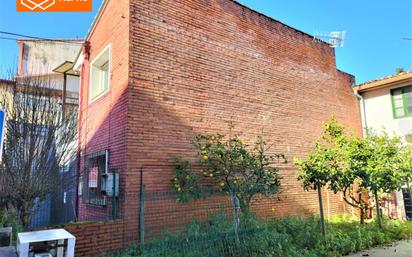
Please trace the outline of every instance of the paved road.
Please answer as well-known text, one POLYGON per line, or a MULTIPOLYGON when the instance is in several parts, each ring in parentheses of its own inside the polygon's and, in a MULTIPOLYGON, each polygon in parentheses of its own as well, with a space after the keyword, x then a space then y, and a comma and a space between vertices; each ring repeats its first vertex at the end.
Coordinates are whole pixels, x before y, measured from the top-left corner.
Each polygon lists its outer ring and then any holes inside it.
POLYGON ((17 257, 17 255, 15 251, 14 247, 0 247, 0 257, 17 257))
POLYGON ((350 255, 347 257, 358 257, 362 256, 379 257, 412 257, 412 240, 408 240, 404 241, 400 241, 395 243, 391 245, 384 246, 363 251, 362 252, 350 255))

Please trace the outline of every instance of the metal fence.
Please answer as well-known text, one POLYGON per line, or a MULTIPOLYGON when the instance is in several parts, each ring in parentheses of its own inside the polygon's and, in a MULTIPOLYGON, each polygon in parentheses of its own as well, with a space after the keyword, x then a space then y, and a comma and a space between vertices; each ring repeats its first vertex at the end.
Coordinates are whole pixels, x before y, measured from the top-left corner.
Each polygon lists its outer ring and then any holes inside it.
POLYGON ((94 192, 89 191, 86 187, 80 185, 89 181, 78 181, 74 180, 70 183, 66 183, 64 187, 59 188, 50 193, 44 200, 36 199, 30 219, 29 229, 37 229, 66 224, 79 221, 102 221, 113 220, 122 218, 122 212, 121 207, 122 197, 119 191, 118 178, 118 173, 108 173, 104 183, 109 183, 103 187, 106 189, 95 188, 100 191, 98 195, 94 192))
POLYGON ((147 244, 142 248, 142 256, 156 256, 169 257, 173 256, 194 257, 204 256, 211 257, 249 257, 254 256, 260 250, 249 246, 251 246, 250 242, 256 240, 255 236, 264 229, 253 228, 249 229, 242 229, 235 233, 235 231, 222 231, 221 233, 217 233, 194 235, 182 235, 181 237, 173 238, 165 238, 162 240, 154 241, 147 244))
MULTIPOLYGON (((251 214, 247 216, 241 213, 238 201, 228 194, 218 193, 215 196, 186 203, 176 202, 177 195, 169 191, 144 191, 143 200, 140 211, 141 222, 139 229, 141 256, 160 256, 169 257, 173 256, 196 257, 202 256, 213 257, 252 257, 258 252, 262 242, 255 242, 261 237, 268 231, 272 231, 270 237, 274 239, 274 230, 270 230, 261 223, 251 214)), ((262 202, 254 201, 252 210, 261 207, 262 202)), ((261 238, 264 242, 268 238, 261 238)))
POLYGON ((216 215, 224 215, 227 217, 237 216, 237 210, 240 206, 234 206, 231 199, 228 195, 221 194, 214 197, 194 201, 186 203, 179 203, 176 201, 177 195, 170 191, 144 191, 144 197, 141 198, 143 202, 140 206, 140 214, 141 222, 139 230, 140 237, 143 243, 150 239, 166 235, 180 231, 185 228, 188 224, 195 222, 207 220, 216 215))
POLYGON ((29 228, 34 229, 53 226, 68 223, 76 220, 76 171, 77 173, 76 165, 77 161, 75 161, 66 169, 62 169, 60 172, 60 180, 57 184, 49 185, 52 190, 44 199, 36 198, 34 202, 30 219, 29 228))
POLYGON ((76 220, 75 191, 71 188, 63 188, 55 191, 50 194, 43 200, 36 199, 35 206, 32 213, 29 228, 33 229, 47 227, 68 223, 76 220))

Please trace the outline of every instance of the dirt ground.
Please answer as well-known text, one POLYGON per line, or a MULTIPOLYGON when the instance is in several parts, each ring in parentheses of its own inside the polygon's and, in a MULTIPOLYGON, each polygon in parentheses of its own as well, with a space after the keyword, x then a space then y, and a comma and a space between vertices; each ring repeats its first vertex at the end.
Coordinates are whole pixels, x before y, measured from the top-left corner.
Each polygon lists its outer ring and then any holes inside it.
POLYGON ((358 257, 362 256, 379 257, 412 257, 412 240, 406 240, 404 241, 400 241, 390 245, 385 245, 380 247, 374 248, 350 255, 347 257, 358 257))

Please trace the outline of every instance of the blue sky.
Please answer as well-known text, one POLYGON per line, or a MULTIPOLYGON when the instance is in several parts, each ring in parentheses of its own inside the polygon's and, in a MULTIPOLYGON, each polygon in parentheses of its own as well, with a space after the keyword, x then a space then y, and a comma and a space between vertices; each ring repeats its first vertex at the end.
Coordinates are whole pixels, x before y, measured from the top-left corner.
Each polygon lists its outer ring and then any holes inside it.
MULTIPOLYGON (((316 32, 347 31, 345 47, 336 49, 337 68, 355 75, 358 83, 395 73, 397 67, 402 67, 406 70, 412 70, 412 40, 406 40, 402 38, 412 38, 412 0, 389 1, 385 0, 343 0, 339 1, 323 0, 239 0, 239 2, 249 7, 305 32, 312 34, 316 32)), ((0 30, 41 37, 52 38, 81 38, 85 36, 90 25, 102 0, 93 0, 93 13, 17 13, 15 0, 0 0, 0 30)), ((15 41, 0 39, 0 76, 17 63, 18 49, 15 41)))

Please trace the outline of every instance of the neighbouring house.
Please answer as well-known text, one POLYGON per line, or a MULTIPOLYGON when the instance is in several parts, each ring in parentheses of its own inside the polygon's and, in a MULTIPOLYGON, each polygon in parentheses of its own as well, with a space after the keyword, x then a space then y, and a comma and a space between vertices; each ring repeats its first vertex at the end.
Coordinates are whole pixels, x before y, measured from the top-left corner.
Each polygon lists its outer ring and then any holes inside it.
MULTIPOLYGON (((17 85, 24 83, 32 83, 38 86, 45 86, 44 94, 50 94, 56 97, 62 106, 63 112, 70 112, 74 108, 78 109, 79 87, 79 75, 74 72, 73 67, 73 62, 82 46, 82 40, 64 39, 48 40, 26 39, 17 40, 20 49, 17 73, 13 80, 6 83, 2 83, 2 89, 11 90, 10 83, 17 83, 17 85)), ((37 203, 41 206, 32 214, 30 227, 34 228, 47 226, 72 221, 76 219, 75 215, 76 185, 72 183, 51 194, 45 201, 37 203)), ((73 159, 67 167, 61 167, 62 178, 66 176, 62 173, 77 173, 77 160, 73 159)), ((46 128, 42 124, 36 124, 39 128, 39 132, 46 128)), ((75 152, 77 142, 73 142, 73 149, 75 152)))
MULTIPOLYGON (((412 70, 366 82, 355 86, 354 89, 360 96, 360 104, 362 119, 363 128, 370 128, 379 131, 385 130, 387 133, 400 136, 405 143, 412 144, 412 70)), ((410 188, 406 183, 404 190, 393 193, 390 201, 384 201, 384 213, 391 217, 406 217, 412 220, 412 208, 410 188)))
MULTIPOLYGON (((74 65, 80 72, 79 152, 80 158, 78 214, 81 221, 105 215, 112 210, 112 198, 106 196, 104 186, 107 175, 115 171, 120 175, 120 208, 124 222, 123 243, 138 239, 140 195, 142 184, 147 192, 171 190, 170 182, 174 169, 172 158, 179 156, 196 162, 197 157, 190 142, 198 133, 239 134, 244 141, 251 143, 263 132, 266 139, 274 144, 272 153, 284 153, 290 162, 282 168, 282 201, 261 198, 260 207, 254 209, 259 216, 306 215, 319 212, 316 192, 305 192, 296 177, 296 169, 291 158, 302 157, 313 148, 315 139, 323 132, 322 122, 334 115, 358 135, 362 133, 359 103, 352 89, 355 77, 337 69, 334 50, 329 44, 314 39, 311 35, 291 27, 230 0, 157 1, 141 0, 105 0, 88 32, 83 48, 74 65)), ((145 205, 154 213, 146 213, 144 226, 164 229, 170 225, 155 217, 160 209, 172 209, 173 201, 159 201, 145 205)), ((349 211, 340 194, 324 191, 326 216, 349 211)))
POLYGON ((65 100, 63 104, 67 103, 72 104, 78 104, 79 92, 79 75, 74 72, 73 67, 73 62, 76 58, 77 54, 81 48, 82 44, 82 40, 76 39, 63 39, 49 40, 27 39, 19 39, 17 42, 19 46, 19 54, 17 74, 17 78, 31 77, 34 79, 44 79, 45 83, 47 86, 57 90, 61 90, 65 100))
MULTIPOLYGON (((49 111, 54 114, 62 108, 62 100, 63 94, 60 90, 54 89, 29 79, 20 80, 18 77, 11 80, 0 79, 0 100, 1 108, 5 109, 7 116, 3 155, 8 155, 5 159, 18 161, 24 164, 31 164, 31 171, 35 173, 39 167, 46 167, 46 165, 39 164, 36 169, 36 162, 47 160, 51 163, 49 167, 52 167, 56 157, 39 157, 47 153, 54 154, 57 148, 54 141, 60 139, 55 139, 51 141, 48 132, 51 122, 44 116, 36 118, 28 117, 23 115, 19 118, 15 119, 15 113, 27 112, 36 108, 38 114, 42 115, 49 111), (48 108, 43 106, 51 103, 56 104, 57 107, 48 108), (32 120, 37 120, 38 122, 32 124, 32 120), (31 148, 34 144, 36 149, 31 148), (10 146, 10 141, 13 146, 10 146), (11 139, 7 137, 10 135, 11 139)), ((64 223, 75 220, 75 200, 76 184, 74 178, 77 170, 75 157, 71 161, 67 161, 67 166, 61 167, 59 174, 60 186, 44 199, 40 200, 40 198, 35 199, 35 204, 37 207, 33 209, 29 226, 31 228, 37 228, 64 223)), ((66 109, 69 113, 78 108, 77 104, 70 103, 66 103, 66 109)), ((21 166, 9 163, 7 168, 12 168, 19 169, 21 166)), ((70 148, 75 152, 77 145, 75 140, 70 148)), ((53 180, 50 176, 50 183, 59 181, 53 180)), ((7 195, 10 191, 5 190, 3 193, 7 195)), ((22 175, 23 171, 15 171, 19 174, 22 175)), ((0 177, 5 176, 4 172, 0 177)), ((55 186, 54 183, 49 186, 55 186)))

